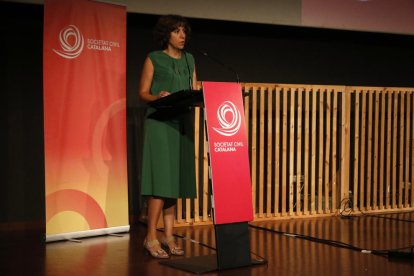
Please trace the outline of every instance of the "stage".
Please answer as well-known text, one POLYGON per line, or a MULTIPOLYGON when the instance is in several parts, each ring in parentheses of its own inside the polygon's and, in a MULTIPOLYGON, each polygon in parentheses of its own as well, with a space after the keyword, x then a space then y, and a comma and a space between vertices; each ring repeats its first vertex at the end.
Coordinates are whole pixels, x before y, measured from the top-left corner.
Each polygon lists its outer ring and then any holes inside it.
MULTIPOLYGON (((414 212, 410 213, 351 217, 336 217, 278 220, 270 222, 257 222, 251 225, 273 230, 272 232, 257 228, 249 227, 252 260, 264 258, 267 262, 265 264, 207 273, 203 275, 309 275, 394 275, 403 276, 414 275, 414 257, 405 255, 409 250, 403 248, 414 245, 414 212), (382 253, 386 251, 374 251, 378 254, 359 251, 355 248, 370 250, 402 249, 390 252, 394 256, 388 257, 382 253)), ((1 232, 0 245, 0 275, 6 275, 162 275, 166 276, 185 275, 196 275, 160 264, 159 261, 145 254, 142 244, 145 233, 145 224, 135 223, 129 233, 83 239, 79 241, 68 241, 49 243, 44 243, 37 234, 1 232)), ((171 258, 176 259, 215 254, 215 242, 213 226, 197 226, 175 228, 179 243, 185 248, 186 256, 171 258)))

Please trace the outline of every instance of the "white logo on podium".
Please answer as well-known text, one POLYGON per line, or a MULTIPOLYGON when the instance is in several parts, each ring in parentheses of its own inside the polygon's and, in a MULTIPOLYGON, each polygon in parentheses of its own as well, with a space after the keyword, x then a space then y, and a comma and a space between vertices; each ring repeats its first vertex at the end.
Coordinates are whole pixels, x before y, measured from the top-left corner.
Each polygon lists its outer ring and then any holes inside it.
POLYGON ((233 103, 229 101, 225 101, 225 102, 221 104, 217 111, 217 117, 221 128, 217 128, 213 127, 214 130, 218 133, 224 136, 232 136, 236 134, 239 130, 241 125, 241 117, 240 112, 237 108, 233 103))
POLYGON ((59 39, 62 50, 58 50, 52 49, 55 53, 63 57, 68 59, 72 59, 78 57, 81 53, 83 49, 84 45, 84 39, 78 28, 74 25, 70 25, 60 31, 59 35, 59 39))

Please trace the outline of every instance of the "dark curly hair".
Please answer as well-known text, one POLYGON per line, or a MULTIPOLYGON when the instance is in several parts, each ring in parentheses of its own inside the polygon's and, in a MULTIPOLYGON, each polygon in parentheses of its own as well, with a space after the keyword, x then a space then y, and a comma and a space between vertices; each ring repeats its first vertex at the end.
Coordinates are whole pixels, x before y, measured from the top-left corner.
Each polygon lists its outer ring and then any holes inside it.
POLYGON ((169 41, 171 32, 182 26, 186 33, 186 44, 190 38, 191 32, 191 28, 187 20, 183 17, 179 15, 174 15, 170 14, 162 16, 158 19, 157 23, 154 28, 154 39, 162 49, 166 49, 169 41))

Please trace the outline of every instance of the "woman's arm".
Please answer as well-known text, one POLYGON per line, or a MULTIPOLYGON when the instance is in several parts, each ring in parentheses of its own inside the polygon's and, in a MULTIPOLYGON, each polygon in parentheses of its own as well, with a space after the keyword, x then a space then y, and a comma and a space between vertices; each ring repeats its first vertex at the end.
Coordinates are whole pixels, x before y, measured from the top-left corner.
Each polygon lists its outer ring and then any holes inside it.
POLYGON ((147 57, 144 62, 139 85, 139 95, 140 99, 144 102, 150 102, 158 99, 165 96, 169 95, 170 93, 166 91, 162 91, 157 95, 152 95, 150 91, 154 73, 154 68, 152 63, 149 57, 147 57))
POLYGON ((197 84, 196 69, 194 65, 194 67, 192 81, 193 81, 192 86, 194 90, 198 90, 197 84))

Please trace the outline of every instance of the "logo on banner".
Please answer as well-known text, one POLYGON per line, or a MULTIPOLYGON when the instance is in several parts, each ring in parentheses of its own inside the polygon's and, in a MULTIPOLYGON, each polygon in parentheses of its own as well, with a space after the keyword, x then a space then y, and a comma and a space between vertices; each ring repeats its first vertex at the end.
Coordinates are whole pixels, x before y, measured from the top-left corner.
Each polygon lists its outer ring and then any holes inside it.
POLYGON ((221 128, 217 128, 213 127, 214 130, 218 133, 224 136, 232 136, 236 134, 239 130, 241 125, 241 117, 240 112, 237 108, 233 103, 229 101, 225 101, 225 102, 221 104, 217 111, 217 118, 221 128))
MULTIPOLYGON (((242 121, 242 117, 240 112, 235 104, 230 101, 224 101, 219 107, 217 111, 217 118, 221 128, 213 127, 216 132, 223 136, 230 137, 236 135, 240 129, 242 121)), ((243 141, 216 141, 213 143, 215 152, 236 152, 238 147, 243 147, 243 141)))
POLYGON ((83 50, 84 44, 84 40, 83 36, 79 30, 75 25, 70 25, 60 31, 59 36, 59 40, 62 50, 58 50, 52 49, 55 53, 65 58, 70 59, 76 58, 80 55, 83 50))
MULTIPOLYGON (((82 34, 78 28, 74 25, 69 25, 60 31, 59 36, 59 40, 62 50, 57 50, 53 49, 54 52, 62 57, 69 59, 73 59, 79 56, 82 52, 84 48, 85 40, 82 34)), ((113 47, 120 48, 120 43, 116 41, 104 40, 103 39, 87 38, 86 41, 87 42, 86 49, 100 51, 111 52, 113 47)))

